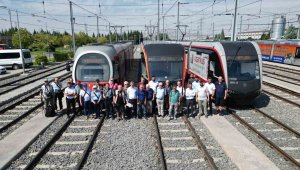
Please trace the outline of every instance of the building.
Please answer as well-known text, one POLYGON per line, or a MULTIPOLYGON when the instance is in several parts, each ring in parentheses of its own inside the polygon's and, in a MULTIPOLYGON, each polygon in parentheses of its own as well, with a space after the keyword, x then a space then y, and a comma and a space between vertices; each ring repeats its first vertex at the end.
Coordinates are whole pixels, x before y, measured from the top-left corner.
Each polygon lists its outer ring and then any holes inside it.
POLYGON ((271 32, 266 30, 264 31, 252 31, 242 32, 237 34, 237 38, 240 40, 244 40, 251 39, 256 40, 260 39, 263 34, 268 34, 271 32))

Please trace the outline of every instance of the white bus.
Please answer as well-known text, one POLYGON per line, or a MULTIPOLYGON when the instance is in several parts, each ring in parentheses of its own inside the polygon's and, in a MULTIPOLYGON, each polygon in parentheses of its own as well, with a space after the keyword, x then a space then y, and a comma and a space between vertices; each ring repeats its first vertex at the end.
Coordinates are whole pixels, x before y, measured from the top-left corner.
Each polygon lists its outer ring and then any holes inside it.
MULTIPOLYGON (((20 49, 8 49, 6 50, 0 50, 0 66, 9 67, 14 68, 12 69, 17 69, 22 68, 22 64, 21 51, 20 49)), ((23 53, 25 67, 27 67, 33 65, 32 59, 31 57, 30 50, 26 49, 22 49, 23 53)))

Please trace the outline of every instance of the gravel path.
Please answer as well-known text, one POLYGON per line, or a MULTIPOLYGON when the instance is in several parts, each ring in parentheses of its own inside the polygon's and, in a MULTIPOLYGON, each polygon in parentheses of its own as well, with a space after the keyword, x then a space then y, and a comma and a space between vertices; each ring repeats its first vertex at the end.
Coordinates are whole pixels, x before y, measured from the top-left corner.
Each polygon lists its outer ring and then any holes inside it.
POLYGON ((105 170, 108 169, 112 170, 117 169, 158 169, 158 159, 157 152, 155 148, 156 140, 153 133, 154 131, 152 123, 152 119, 145 120, 133 119, 130 120, 117 122, 116 120, 105 120, 104 125, 101 129, 93 148, 83 169, 101 169, 105 170))
POLYGON ((60 127, 67 121, 67 117, 65 116, 61 116, 63 117, 60 117, 52 123, 44 133, 39 136, 35 142, 31 145, 29 147, 18 159, 13 162, 12 163, 8 169, 22 169, 19 167, 21 167, 29 163, 32 159, 36 152, 38 152, 51 138, 55 132, 57 132, 60 127))

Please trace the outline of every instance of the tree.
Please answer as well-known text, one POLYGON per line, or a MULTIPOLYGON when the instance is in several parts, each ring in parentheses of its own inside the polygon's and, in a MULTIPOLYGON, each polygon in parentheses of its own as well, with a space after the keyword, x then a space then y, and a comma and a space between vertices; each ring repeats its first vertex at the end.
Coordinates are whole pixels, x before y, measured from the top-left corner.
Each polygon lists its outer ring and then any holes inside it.
POLYGON ((259 39, 264 40, 269 40, 270 38, 270 34, 269 33, 267 34, 262 34, 261 38, 259 39))
MULTIPOLYGON (((24 28, 20 28, 21 39, 22 47, 23 48, 27 48, 32 44, 33 40, 32 34, 26 29, 24 28)), ((19 39, 18 32, 15 32, 12 37, 12 42, 14 47, 17 48, 19 47, 19 39)))
POLYGON ((105 37, 99 37, 98 39, 98 43, 104 44, 108 42, 108 39, 105 37))
POLYGON ((70 45, 72 41, 72 37, 70 35, 66 34, 64 34, 62 38, 62 41, 63 45, 70 45))
POLYGON ((286 31, 284 37, 287 39, 296 39, 297 37, 297 28, 295 26, 291 25, 290 25, 286 31))

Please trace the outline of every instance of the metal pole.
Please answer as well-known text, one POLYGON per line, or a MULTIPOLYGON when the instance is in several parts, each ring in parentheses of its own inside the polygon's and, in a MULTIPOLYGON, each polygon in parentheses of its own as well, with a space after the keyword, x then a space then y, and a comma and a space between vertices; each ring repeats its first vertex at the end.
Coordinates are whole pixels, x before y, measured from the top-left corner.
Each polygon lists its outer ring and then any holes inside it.
POLYGON ((99 34, 99 18, 100 17, 96 16, 97 20, 97 34, 96 38, 97 36, 97 40, 98 42, 99 34))
POLYGON ((111 27, 109 22, 109 38, 110 44, 112 42, 111 37, 111 30, 110 29, 111 27))
POLYGON ((72 2, 71 1, 69 2, 70 6, 70 19, 71 23, 72 37, 72 46, 74 54, 75 54, 75 47, 76 49, 75 45, 75 41, 74 26, 74 20, 73 15, 72 2))
POLYGON ((23 53, 21 39, 21 35, 20 31, 19 22, 18 12, 16 9, 17 21, 18 31, 19 43, 19 47, 21 51, 20 55, 21 53, 22 63, 23 74, 25 74, 25 73, 24 58, 23 53))
POLYGON ((214 23, 213 21, 212 29, 213 35, 212 39, 214 40, 215 38, 214 27, 214 23))
POLYGON ((159 2, 161 1, 158 0, 158 22, 157 26, 158 24, 157 35, 157 41, 160 41, 160 37, 159 33, 160 35, 159 31, 160 27, 159 28, 160 24, 160 10, 159 6, 160 8, 160 3, 159 2))
POLYGON ((298 29, 297 39, 300 39, 300 15, 298 15, 298 20, 299 24, 298 29))
POLYGON ((9 11, 10 22, 11 28, 13 28, 12 23, 11 14, 11 10, 9 8, 8 13, 9 11))
POLYGON ((88 35, 87 24, 85 22, 85 31, 86 35, 88 35))
POLYGON ((45 22, 46 26, 47 39, 47 43, 48 49, 47 48, 48 54, 48 58, 50 58, 49 47, 49 38, 47 26, 47 22, 45 22))
POLYGON ((161 16, 163 17, 163 41, 165 41, 165 22, 164 24, 165 19, 165 15, 161 16))
POLYGON ((236 27, 237 13, 238 0, 235 0, 235 6, 234 19, 233 26, 232 30, 233 28, 232 34, 231 41, 236 41, 236 27))
POLYGON ((202 39, 202 35, 203 35, 202 31, 203 25, 203 19, 201 15, 200 25, 201 23, 200 28, 200 39, 202 39))
POLYGON ((178 2, 178 6, 177 17, 177 24, 176 37, 176 41, 180 40, 179 39, 179 8, 180 2, 178 2))
POLYGON ((239 39, 241 39, 242 29, 242 22, 243 18, 242 20, 243 16, 241 16, 240 19, 240 34, 239 32, 240 36, 239 34, 239 39))

